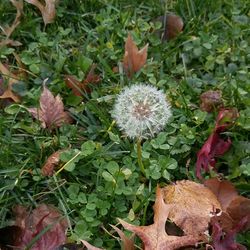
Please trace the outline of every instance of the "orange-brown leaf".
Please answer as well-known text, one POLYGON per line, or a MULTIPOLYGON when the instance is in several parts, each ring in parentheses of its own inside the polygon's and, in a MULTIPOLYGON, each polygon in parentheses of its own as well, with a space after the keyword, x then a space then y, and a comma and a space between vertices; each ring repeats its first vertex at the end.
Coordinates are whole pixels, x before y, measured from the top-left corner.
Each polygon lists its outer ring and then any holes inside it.
POLYGON ((125 71, 128 76, 129 77, 130 77, 135 73, 141 69, 145 64, 147 59, 147 54, 148 44, 140 50, 138 50, 138 48, 134 42, 130 33, 128 36, 125 45, 125 52, 123 60, 123 66, 125 71))
POLYGON ((193 182, 184 180, 185 181, 177 181, 176 184, 170 185, 163 188, 165 202, 173 206, 169 213, 169 219, 171 220, 178 226, 188 235, 192 235, 201 234, 205 232, 208 228, 211 217, 211 213, 215 210, 218 209, 222 210, 220 204, 215 195, 207 188, 204 185, 193 182))
POLYGON ((192 235, 177 237, 179 236, 171 236, 166 234, 165 228, 165 224, 167 219, 170 212, 173 208, 173 205, 165 204, 163 196, 163 192, 158 186, 156 193, 156 198, 154 208, 154 224, 147 226, 136 226, 128 223, 123 220, 119 219, 119 221, 123 226, 125 228, 133 232, 140 237, 144 244, 144 250, 172 250, 177 249, 181 247, 193 245, 197 243, 202 237, 198 235, 192 235))
POLYGON ((48 158, 43 166, 41 170, 43 176, 52 176, 55 168, 56 168, 60 161, 60 154, 65 151, 65 149, 63 150, 59 150, 55 152, 51 155, 48 158))
POLYGON ((69 123, 71 122, 71 118, 68 113, 64 111, 64 106, 62 101, 59 95, 58 94, 55 98, 53 95, 44 85, 44 88, 40 98, 40 108, 30 108, 28 109, 32 116, 40 121, 43 128, 49 128, 51 129, 62 126, 65 123, 69 123))
POLYGON ((204 181, 204 185, 212 191, 216 196, 221 205, 223 211, 226 211, 227 207, 228 207, 232 200, 238 196, 238 194, 235 188, 231 182, 226 180, 220 180, 217 178, 212 178, 204 181))
POLYGON ((248 221, 245 227, 246 230, 250 229, 250 199, 247 198, 239 195, 238 196, 234 198, 228 206, 227 208, 227 212, 233 220, 234 222, 234 226, 236 226, 245 216, 249 216, 248 221))
POLYGON ((40 11, 42 15, 45 25, 50 24, 48 23, 53 23, 56 15, 56 8, 57 0, 45 0, 45 4, 43 4, 38 0, 24 0, 27 2, 37 7, 40 11))

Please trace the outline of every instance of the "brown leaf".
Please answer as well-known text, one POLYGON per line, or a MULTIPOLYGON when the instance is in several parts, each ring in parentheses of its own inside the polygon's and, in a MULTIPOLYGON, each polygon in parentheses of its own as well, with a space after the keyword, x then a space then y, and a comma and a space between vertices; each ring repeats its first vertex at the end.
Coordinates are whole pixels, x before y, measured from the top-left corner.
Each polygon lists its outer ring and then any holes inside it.
POLYGON ((101 77, 98 75, 94 73, 95 67, 96 69, 96 64, 92 64, 92 65, 88 74, 87 73, 87 77, 81 82, 77 80, 74 76, 70 75, 65 75, 64 78, 66 85, 70 88, 71 88, 75 96, 82 96, 82 93, 85 92, 90 92, 91 90, 88 85, 91 84, 95 84, 100 82, 101 81, 101 77))
POLYGON ((222 96, 222 92, 218 90, 217 91, 209 90, 209 91, 202 93, 200 97, 201 102, 200 107, 202 111, 211 112, 217 109, 222 107, 223 105, 222 96))
POLYGON ((16 28, 20 23, 20 21, 23 11, 23 0, 10 0, 10 1, 16 9, 17 11, 15 19, 11 26, 7 26, 3 28, 2 29, 4 34, 6 35, 7 39, 8 39, 16 28))
POLYGON ((121 249, 126 250, 133 250, 135 249, 134 244, 134 239, 133 241, 134 235, 132 235, 132 239, 127 237, 119 228, 113 225, 110 226, 117 232, 121 239, 123 243, 123 248, 121 249))
POLYGON ((154 206, 154 224, 147 226, 136 226, 128 223, 120 219, 117 220, 122 224, 124 228, 133 232, 140 237, 144 244, 144 250, 172 250, 177 249, 181 247, 193 245, 197 243, 201 238, 201 236, 195 235, 184 236, 180 237, 167 235, 165 228, 165 224, 167 219, 170 212, 173 208, 173 205, 165 204, 163 196, 163 191, 157 186, 155 205, 154 206))
POLYGON ((54 171, 54 170, 59 163, 60 161, 60 155, 61 153, 66 151, 65 149, 63 150, 59 150, 55 152, 51 155, 48 158, 43 166, 41 170, 43 176, 52 176, 54 171))
POLYGON ((148 44, 145 46, 139 51, 138 48, 134 42, 130 33, 129 32, 125 45, 125 52, 123 60, 123 66, 126 73, 128 77, 132 77, 134 73, 135 73, 141 69, 145 64, 147 59, 147 54, 148 44))
POLYGON ((15 246, 20 247, 21 249, 25 248, 30 241, 40 233, 47 227, 48 231, 41 235, 41 236, 35 243, 32 247, 32 250, 42 250, 40 249, 52 250, 66 241, 66 237, 65 233, 68 226, 67 220, 63 219, 59 211, 55 208, 51 206, 45 204, 41 204, 30 213, 29 213, 25 207, 19 205, 14 208, 14 212, 16 216, 16 220, 15 225, 20 227, 22 230, 22 235, 15 246))
POLYGON ((201 234, 205 232, 208 228, 211 217, 211 213, 216 209, 222 209, 215 195, 207 188, 203 185, 190 181, 183 180, 185 181, 177 181, 176 184, 170 185, 163 188, 165 203, 173 205, 173 209, 170 210, 169 215, 169 219, 182 229, 186 235, 192 235, 201 234))
POLYGON ((164 16, 160 16, 162 17, 158 18, 158 21, 161 21, 163 24, 163 28, 162 39, 163 41, 168 40, 170 40, 176 38, 183 29, 184 24, 182 19, 180 16, 173 14, 167 14, 164 16))
POLYGON ((0 42, 0 47, 5 46, 10 46, 8 45, 13 46, 20 46, 23 44, 19 42, 11 39, 6 39, 0 42))
POLYGON ((50 23, 53 23, 56 15, 56 8, 57 0, 44 0, 45 2, 45 4, 42 4, 41 1, 37 0, 25 0, 26 2, 31 4, 35 6, 39 9, 42 14, 43 20, 45 24, 46 25, 50 23))
POLYGON ((62 126, 65 123, 70 123, 71 119, 68 113, 64 111, 64 106, 62 101, 59 95, 58 94, 55 98, 53 95, 44 85, 44 88, 40 98, 40 108, 30 108, 28 109, 32 116, 40 121, 43 128, 48 128, 53 129, 53 128, 62 126))
POLYGON ((10 72, 8 68, 0 62, 0 72, 4 77, 8 83, 7 88, 5 89, 3 93, 0 97, 0 99, 4 99, 9 98, 13 100, 15 102, 20 102, 21 100, 19 96, 15 94, 12 90, 12 85, 18 82, 19 81, 19 77, 10 72))
POLYGON ((228 206, 226 212, 230 215, 234 222, 234 226, 236 226, 245 216, 249 216, 247 224, 246 222, 245 230, 246 230, 250 229, 250 199, 244 197, 239 195, 232 200, 228 206))
POLYGON ((238 194, 236 190, 231 182, 226 180, 220 180, 217 178, 212 178, 204 181, 204 185, 208 188, 214 193, 221 205, 223 211, 226 211, 227 207, 228 207, 232 200, 238 196, 238 194))

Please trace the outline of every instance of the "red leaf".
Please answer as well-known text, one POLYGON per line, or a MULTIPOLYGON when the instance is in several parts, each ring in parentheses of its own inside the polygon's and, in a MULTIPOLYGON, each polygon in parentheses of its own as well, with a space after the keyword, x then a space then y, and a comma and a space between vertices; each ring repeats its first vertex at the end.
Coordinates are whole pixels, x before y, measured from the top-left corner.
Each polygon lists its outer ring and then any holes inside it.
POLYGON ((222 155, 229 150, 229 149, 231 145, 231 140, 228 138, 226 141, 221 138, 217 132, 213 132, 209 137, 197 154, 196 171, 196 176, 200 179, 202 179, 201 173, 202 169, 206 171, 204 172, 209 172, 209 168, 211 167, 215 167, 216 162, 215 157, 221 156, 222 155))
POLYGON ((249 220, 245 217, 240 221, 236 227, 227 233, 225 234, 222 229, 219 223, 215 222, 212 221, 212 244, 215 250, 247 250, 245 249, 247 248, 242 245, 235 242, 235 238, 236 234, 242 230, 245 226, 245 225, 248 221, 249 220))
POLYGON ((28 109, 32 116, 40 121, 43 128, 48 128, 53 129, 53 128, 62 126, 65 123, 70 123, 71 119, 68 113, 64 111, 64 106, 62 101, 59 95, 58 94, 55 98, 53 95, 44 85, 44 88, 40 98, 40 108, 30 108, 28 109))
POLYGON ((41 204, 36 208, 29 214, 26 209, 22 206, 17 206, 13 209, 16 215, 16 226, 19 226, 22 230, 22 234, 17 243, 16 246, 21 248, 25 248, 30 242, 33 239, 47 227, 48 231, 41 235, 32 247, 32 250, 42 250, 40 249, 52 250, 66 241, 66 237, 65 233, 68 226, 67 221, 61 218, 61 215, 59 211, 53 207, 43 204, 41 204))
POLYGON ((202 178, 201 173, 201 169, 205 170, 205 172, 208 172, 210 167, 215 167, 216 162, 215 157, 221 156, 222 155, 229 150, 229 149, 231 145, 231 141, 229 137, 226 141, 221 138, 220 137, 220 133, 224 131, 231 126, 239 115, 237 109, 235 108, 231 108, 233 109, 222 109, 219 113, 216 120, 216 124, 214 129, 212 133, 197 154, 196 171, 196 176, 200 179, 202 178))

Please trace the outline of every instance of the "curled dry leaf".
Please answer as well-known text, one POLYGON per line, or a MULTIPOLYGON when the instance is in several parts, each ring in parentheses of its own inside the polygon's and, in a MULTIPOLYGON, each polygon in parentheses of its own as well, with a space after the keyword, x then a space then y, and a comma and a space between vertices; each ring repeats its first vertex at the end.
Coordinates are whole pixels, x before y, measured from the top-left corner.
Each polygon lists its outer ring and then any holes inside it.
POLYGON ((211 112, 217 109, 222 107, 223 105, 222 96, 222 92, 218 90, 217 91, 209 90, 209 91, 202 93, 200 97, 201 103, 200 102, 200 107, 202 111, 211 112))
POLYGON ((64 111, 64 106, 62 101, 59 95, 58 94, 55 98, 53 95, 44 85, 43 91, 40 98, 40 108, 30 108, 28 109, 32 116, 40 121, 43 128, 47 128, 51 129, 62 126, 65 123, 69 123, 71 122, 71 118, 68 113, 64 111))
POLYGON ((0 72, 4 77, 4 78, 8 83, 7 87, 4 91, 0 97, 0 99, 6 99, 10 98, 11 99, 15 102, 20 102, 20 97, 12 91, 12 85, 16 83, 20 80, 18 76, 11 73, 7 67, 0 62, 0 72))
POLYGON ((54 172, 54 170, 59 163, 60 161, 60 155, 61 153, 66 151, 65 149, 63 150, 59 150, 55 152, 51 155, 49 156, 47 160, 43 166, 41 170, 43 176, 52 176, 54 172))
POLYGON ((128 223, 123 220, 118 219, 125 229, 129 230, 133 232, 140 237, 144 244, 144 250, 172 250, 187 246, 195 245, 200 239, 201 241, 201 236, 197 235, 180 236, 171 236, 166 234, 165 228, 165 224, 170 212, 173 208, 173 205, 166 204, 164 201, 163 192, 159 187, 157 187, 155 204, 154 207, 154 224, 147 226, 136 226, 128 223))
POLYGON ((123 60, 123 66, 126 73, 128 77, 132 77, 134 73, 135 73, 141 69, 145 64, 147 59, 147 54, 148 44, 139 51, 138 48, 134 42, 130 33, 129 32, 125 45, 125 52, 123 60))
POLYGON ((90 69, 89 73, 88 73, 86 78, 81 82, 77 80, 74 76, 70 75, 65 75, 64 78, 66 85, 70 88, 71 88, 75 96, 82 96, 82 93, 85 92, 89 92, 91 91, 88 85, 91 84, 96 84, 100 82, 101 81, 101 77, 94 72, 95 68, 96 68, 96 64, 93 64, 90 69))
POLYGON ((16 28, 20 23, 20 21, 23 11, 23 0, 10 0, 10 1, 16 9, 17 11, 15 19, 11 26, 7 26, 3 28, 2 29, 3 33, 6 35, 7 39, 8 39, 16 28))
POLYGON ((41 204, 30 213, 29 213, 25 207, 19 205, 14 208, 14 212, 16 217, 15 225, 21 228, 22 232, 21 237, 12 245, 14 245, 22 249, 26 248, 30 241, 40 233, 47 228, 47 231, 43 234, 39 238, 32 247, 32 250, 39 250, 43 249, 50 250, 54 250, 58 246, 66 242, 66 237, 65 233, 67 229, 68 225, 66 220, 61 218, 62 216, 59 211, 55 208, 51 206, 45 204, 41 204))
POLYGON ((162 41, 170 40, 175 38, 182 32, 184 25, 183 21, 181 17, 172 13, 170 13, 163 16, 161 16, 155 20, 161 22, 163 28, 158 32, 161 37, 162 41))
POLYGON ((178 226, 183 230, 186 235, 192 235, 203 234, 208 228, 212 213, 214 209, 220 209, 221 211, 221 206, 216 197, 208 188, 201 184, 190 181, 182 180, 184 181, 177 181, 176 184, 170 185, 163 188, 164 198, 166 203, 174 207, 169 212, 168 218, 174 222, 178 226))
POLYGON ((44 0, 45 2, 45 4, 41 3, 41 1, 39 0, 25 0, 26 2, 31 4, 37 7, 40 11, 42 15, 45 25, 50 24, 48 23, 53 23, 56 15, 56 5, 58 1, 56 0, 44 0))

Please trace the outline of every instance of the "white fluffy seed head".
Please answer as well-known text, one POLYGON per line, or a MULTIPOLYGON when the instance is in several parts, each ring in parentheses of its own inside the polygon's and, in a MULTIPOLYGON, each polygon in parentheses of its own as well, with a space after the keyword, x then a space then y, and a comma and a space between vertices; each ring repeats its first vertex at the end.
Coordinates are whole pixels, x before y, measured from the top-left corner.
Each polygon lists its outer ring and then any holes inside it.
POLYGON ((133 138, 148 138, 153 136, 162 130, 171 116, 170 104, 166 100, 166 98, 163 92, 152 86, 144 84, 138 84, 127 87, 119 94, 116 100, 112 114, 112 116, 115 120, 120 129, 124 131, 128 137, 133 138))

